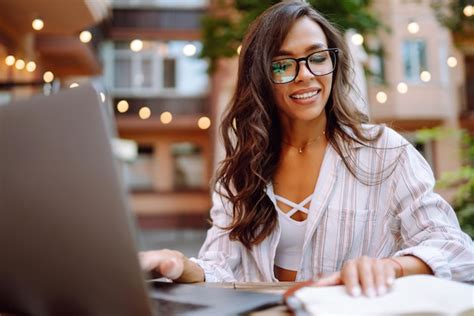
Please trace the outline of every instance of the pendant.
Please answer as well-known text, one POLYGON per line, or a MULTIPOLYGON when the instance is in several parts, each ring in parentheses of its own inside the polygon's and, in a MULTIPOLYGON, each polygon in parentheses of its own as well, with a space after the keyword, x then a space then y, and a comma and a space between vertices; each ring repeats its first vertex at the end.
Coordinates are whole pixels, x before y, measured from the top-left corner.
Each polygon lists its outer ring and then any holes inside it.
POLYGON ((301 146, 298 151, 301 155, 303 153, 303 149, 301 146))

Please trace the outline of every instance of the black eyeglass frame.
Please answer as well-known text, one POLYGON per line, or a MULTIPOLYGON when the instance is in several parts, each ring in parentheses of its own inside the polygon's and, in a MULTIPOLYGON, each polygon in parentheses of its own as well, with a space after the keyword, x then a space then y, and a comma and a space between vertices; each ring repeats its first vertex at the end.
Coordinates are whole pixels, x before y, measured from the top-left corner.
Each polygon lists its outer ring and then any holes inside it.
POLYGON ((305 57, 297 58, 290 58, 292 57, 283 58, 276 60, 272 61, 272 63, 277 62, 284 60, 294 60, 296 63, 296 69, 295 74, 292 80, 284 82, 275 82, 271 75, 271 81, 275 84, 286 84, 294 81, 298 75, 299 73, 300 67, 300 63, 301 61, 305 61, 306 68, 315 76, 322 76, 327 75, 334 72, 335 71, 337 62, 338 54, 340 50, 337 48, 328 48, 321 50, 317 51, 310 54, 305 57), (322 52, 326 52, 324 51, 333 52, 334 52, 333 68, 330 72, 323 74, 315 74, 310 68, 308 64, 308 59, 313 55, 322 52))

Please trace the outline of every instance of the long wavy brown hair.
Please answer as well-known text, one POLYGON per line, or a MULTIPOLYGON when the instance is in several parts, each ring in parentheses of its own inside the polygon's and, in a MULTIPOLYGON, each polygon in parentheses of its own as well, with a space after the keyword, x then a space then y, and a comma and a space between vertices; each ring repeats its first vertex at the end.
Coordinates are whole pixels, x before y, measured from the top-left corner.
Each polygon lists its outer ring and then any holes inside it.
POLYGON ((360 173, 350 159, 344 157, 343 152, 354 142, 366 144, 379 138, 382 132, 382 128, 372 137, 363 132, 362 124, 368 121, 367 116, 359 111, 349 96, 354 88, 351 83, 353 72, 349 55, 349 50, 340 31, 308 4, 302 1, 285 1, 270 7, 251 24, 242 44, 239 62, 237 86, 232 100, 224 115, 220 130, 227 157, 220 164, 214 180, 216 191, 231 202, 233 215, 231 224, 223 229, 230 230, 230 239, 239 241, 247 248, 259 243, 271 234, 277 224, 277 214, 273 204, 266 194, 266 187, 271 181, 279 162, 282 139, 282 134, 272 87, 270 66, 272 59, 280 48, 288 32, 296 20, 302 17, 308 17, 318 24, 325 33, 329 48, 338 48, 339 52, 333 77, 332 90, 325 108, 327 118, 326 137, 353 175, 360 178, 360 173), (353 131, 353 135, 349 134, 342 126, 346 126, 353 131))

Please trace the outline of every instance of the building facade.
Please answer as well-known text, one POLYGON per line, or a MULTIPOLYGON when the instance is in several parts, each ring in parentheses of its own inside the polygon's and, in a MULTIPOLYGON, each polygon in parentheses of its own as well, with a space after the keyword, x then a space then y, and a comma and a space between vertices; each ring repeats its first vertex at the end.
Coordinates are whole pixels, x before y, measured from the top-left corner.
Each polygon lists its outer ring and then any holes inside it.
POLYGON ((378 57, 374 54, 367 66, 375 76, 368 77, 368 100, 371 117, 374 121, 391 125, 416 145, 431 165, 437 177, 446 171, 451 171, 460 167, 462 163, 459 136, 452 135, 426 143, 417 142, 414 132, 422 128, 441 127, 451 130, 457 130, 462 127, 473 130, 472 125, 466 118, 472 115, 474 108, 472 93, 473 78, 469 71, 472 67, 472 51, 474 43, 466 44, 464 49, 458 46, 453 34, 437 20, 430 0, 385 0, 373 2, 373 10, 390 31, 379 31, 377 38, 368 38, 367 45, 374 51, 382 52, 378 57))
POLYGON ((25 1, 3 0, 0 5, 0 104, 38 93, 51 91, 53 82, 58 89, 60 82, 66 82, 72 78, 85 76, 90 77, 100 75, 101 71, 100 61, 93 40, 82 41, 80 35, 84 30, 92 37, 90 29, 101 22, 110 13, 107 0, 82 1, 78 0, 73 0, 66 2, 59 0, 43 1, 23 0, 25 1), (42 77, 47 72, 46 80, 42 77))
POLYGON ((138 216, 141 225, 145 227, 182 226, 200 227, 206 224, 210 203, 209 184, 212 172, 212 143, 210 135, 213 123, 209 117, 209 80, 207 72, 207 62, 199 58, 200 47, 200 20, 207 10, 207 1, 199 0, 171 1, 157 0, 114 0, 112 4, 112 17, 104 27, 105 38, 101 45, 101 53, 104 65, 104 80, 113 101, 120 138, 128 140, 136 147, 136 154, 128 157, 125 168, 125 177, 132 194, 132 207, 138 216))

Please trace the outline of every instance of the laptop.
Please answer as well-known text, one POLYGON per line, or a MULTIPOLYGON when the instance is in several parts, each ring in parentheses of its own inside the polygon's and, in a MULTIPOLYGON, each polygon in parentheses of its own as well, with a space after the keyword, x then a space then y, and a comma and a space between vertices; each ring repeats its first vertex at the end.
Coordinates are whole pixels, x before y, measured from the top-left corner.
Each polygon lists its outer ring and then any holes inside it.
POLYGON ((116 316, 180 315, 219 315, 242 314, 256 309, 281 303, 281 295, 248 292, 194 285, 167 283, 153 284, 147 283, 139 265, 134 235, 134 219, 128 205, 126 189, 121 181, 111 144, 115 131, 106 104, 101 102, 96 90, 92 86, 85 85, 49 96, 39 96, 0 107, 0 313, 12 313, 22 315, 112 315, 116 316))

